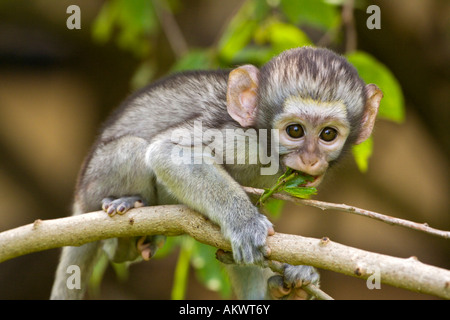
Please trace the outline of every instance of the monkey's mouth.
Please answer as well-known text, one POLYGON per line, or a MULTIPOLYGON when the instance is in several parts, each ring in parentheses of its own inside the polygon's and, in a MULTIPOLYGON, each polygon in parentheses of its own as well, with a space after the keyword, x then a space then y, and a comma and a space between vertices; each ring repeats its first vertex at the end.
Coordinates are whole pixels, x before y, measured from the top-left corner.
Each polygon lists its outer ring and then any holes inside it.
POLYGON ((297 185, 297 187, 314 187, 318 186, 321 182, 324 176, 323 174, 319 175, 311 175, 307 173, 297 170, 293 170, 296 172, 300 175, 305 178, 305 181, 304 182, 297 185))
POLYGON ((325 175, 318 175, 316 176, 311 176, 313 177, 313 181, 308 181, 305 186, 308 187, 316 187, 321 183, 324 176, 325 175))

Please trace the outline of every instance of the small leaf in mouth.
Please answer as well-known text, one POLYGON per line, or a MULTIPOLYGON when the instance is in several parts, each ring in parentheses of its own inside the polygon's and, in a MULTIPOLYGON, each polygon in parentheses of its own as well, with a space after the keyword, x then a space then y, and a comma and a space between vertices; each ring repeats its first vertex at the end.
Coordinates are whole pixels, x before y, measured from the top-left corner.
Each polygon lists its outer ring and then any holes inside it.
POLYGON ((303 198, 307 198, 311 195, 316 194, 317 189, 313 187, 306 187, 307 183, 315 181, 319 176, 312 176, 299 171, 294 170, 288 167, 285 173, 280 177, 275 185, 271 189, 266 189, 259 199, 256 205, 263 205, 268 198, 274 193, 284 191, 295 197, 303 198))
POLYGON ((291 188, 300 187, 304 187, 308 182, 312 182, 316 180, 318 178, 299 171, 293 171, 297 173, 296 177, 295 177, 287 182, 285 186, 285 188, 291 188))
POLYGON ((284 191, 295 197, 302 198, 309 198, 309 196, 317 194, 317 189, 313 187, 287 187, 282 190, 284 191))

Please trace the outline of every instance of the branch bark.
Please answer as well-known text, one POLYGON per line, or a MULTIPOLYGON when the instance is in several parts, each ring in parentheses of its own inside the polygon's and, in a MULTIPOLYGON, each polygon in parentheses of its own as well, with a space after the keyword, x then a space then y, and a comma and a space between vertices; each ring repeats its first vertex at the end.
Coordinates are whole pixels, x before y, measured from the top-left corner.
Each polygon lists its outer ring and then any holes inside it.
MULTIPOLYGON (((201 242, 228 251, 232 250, 229 242, 223 238, 218 227, 203 216, 182 205, 147 207, 133 209, 121 216, 108 217, 104 212, 100 211, 69 217, 51 220, 36 220, 34 223, 0 233, 0 262, 30 253, 65 246, 77 246, 90 242, 109 238, 160 234, 170 236, 187 234, 201 242)), ((328 239, 318 239, 277 233, 267 239, 272 253, 269 259, 294 265, 305 264, 365 279, 371 276, 374 271, 378 271, 381 282, 406 289, 450 299, 450 271, 421 263, 415 258, 404 259, 373 253, 339 244, 328 239)))

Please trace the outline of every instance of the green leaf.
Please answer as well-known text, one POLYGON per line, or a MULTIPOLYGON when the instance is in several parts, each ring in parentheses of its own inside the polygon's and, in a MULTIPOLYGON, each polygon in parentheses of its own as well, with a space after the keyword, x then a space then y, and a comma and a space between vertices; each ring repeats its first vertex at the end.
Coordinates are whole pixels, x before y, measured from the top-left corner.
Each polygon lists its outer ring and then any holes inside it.
POLYGON ((92 30, 92 35, 94 40, 100 43, 104 43, 110 39, 112 31, 116 17, 115 15, 116 13, 113 7, 113 3, 109 2, 106 2, 101 9, 99 13, 93 23, 92 30))
POLYGON ((278 54, 285 50, 290 49, 296 47, 303 46, 312 45, 312 42, 306 34, 296 26, 289 24, 277 21, 272 21, 255 35, 255 40, 261 43, 266 42, 270 43, 273 50, 272 55, 278 54))
POLYGON ((248 44, 249 44, 255 31, 258 26, 258 22, 250 20, 245 20, 243 21, 236 22, 236 25, 231 25, 229 30, 224 36, 219 46, 219 54, 224 60, 228 61, 232 61, 235 55, 241 50, 248 44))
POLYGON ((97 262, 94 267, 93 272, 89 280, 88 289, 89 294, 94 298, 99 296, 100 294, 100 288, 103 277, 106 270, 109 264, 109 259, 105 252, 103 253, 97 262))
POLYGON ((241 9, 239 11, 234 17, 223 34, 219 42, 218 49, 219 56, 227 62, 232 62, 236 54, 247 46, 251 41, 255 32, 264 19, 266 18, 270 11, 270 7, 265 0, 254 0, 245 2, 241 9))
POLYGON ((102 44, 111 38, 113 31, 117 26, 117 42, 120 47, 132 51, 138 55, 142 56, 148 53, 151 45, 147 37, 155 34, 158 30, 158 24, 156 14, 151 1, 143 0, 136 0, 132 1, 126 0, 112 0, 105 3, 93 24, 92 34, 94 39, 102 44))
POLYGON ((298 173, 297 176, 290 180, 285 184, 285 188, 297 188, 304 184, 308 182, 312 182, 314 179, 313 177, 305 174, 298 173))
POLYGON ((133 89, 136 90, 144 86, 150 82, 153 78, 156 72, 156 68, 154 62, 152 61, 146 60, 138 67, 134 73, 130 82, 133 89))
POLYGON ((197 49, 199 50, 192 50, 190 51, 180 59, 176 62, 171 71, 197 70, 201 70, 210 69, 216 66, 215 65, 212 54, 209 50, 203 50, 197 49))
POLYGON ((340 22, 340 12, 338 7, 323 0, 281 0, 281 8, 283 12, 292 24, 307 24, 316 27, 325 31, 332 28, 339 26, 340 22))
POLYGON ((189 262, 191 258, 195 242, 193 238, 187 236, 183 236, 183 239, 180 247, 180 251, 177 263, 175 270, 174 279, 174 283, 172 288, 171 297, 172 300, 183 300, 185 297, 186 291, 189 272, 189 262))
POLYGON ((157 250, 156 254, 151 258, 153 259, 159 259, 164 258, 173 252, 181 243, 183 239, 183 237, 177 236, 173 237, 167 237, 163 247, 157 250))
POLYGON ((261 65, 265 63, 269 60, 274 56, 274 51, 272 48, 259 46, 249 45, 236 53, 233 58, 233 64, 246 64, 261 65))
POLYGON ((272 198, 268 198, 264 203, 262 209, 263 209, 265 213, 269 214, 271 217, 275 219, 280 217, 282 212, 282 210, 284 207, 285 202, 282 200, 272 198))
POLYGON ((399 83, 390 70, 386 66, 367 53, 358 51, 346 55, 347 59, 354 65, 362 79, 367 83, 374 83, 382 90, 383 94, 378 115, 379 117, 400 123, 404 120, 404 97, 399 83))
POLYGON ((205 285, 209 289, 216 292, 219 292, 223 298, 230 298, 231 294, 231 286, 227 276, 221 263, 215 258, 216 248, 201 243, 196 240, 191 259, 192 265, 199 281, 205 285))
POLYGON ((318 194, 317 193, 317 189, 313 187, 286 187, 282 190, 288 193, 292 196, 300 198, 308 198, 312 195, 318 194))
POLYGON ((121 263, 117 263, 111 262, 111 264, 117 277, 119 281, 123 282, 127 280, 129 275, 129 263, 127 262, 121 263))
POLYGON ((369 159, 371 157, 373 148, 373 140, 371 136, 370 138, 365 141, 361 144, 352 146, 352 153, 358 167, 361 172, 367 172, 369 159))

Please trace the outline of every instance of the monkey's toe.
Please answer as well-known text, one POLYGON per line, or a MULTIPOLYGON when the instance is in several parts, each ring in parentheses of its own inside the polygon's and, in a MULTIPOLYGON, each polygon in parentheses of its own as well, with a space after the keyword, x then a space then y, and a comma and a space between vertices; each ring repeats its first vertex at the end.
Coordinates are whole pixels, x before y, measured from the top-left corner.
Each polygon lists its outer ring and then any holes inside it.
POLYGON ((317 285, 320 277, 316 269, 310 266, 294 266, 285 264, 283 268, 283 275, 275 275, 268 279, 268 293, 271 299, 303 300, 311 298, 305 290, 303 290, 303 286, 312 283, 317 285))
POLYGON ((268 280, 268 288, 269 294, 272 299, 281 299, 284 297, 288 296, 291 292, 291 288, 287 286, 284 282, 283 277, 279 275, 271 276, 268 280))
POLYGON ((157 250, 163 246, 165 242, 166 237, 161 235, 158 235, 154 236, 144 236, 140 238, 139 239, 136 244, 136 248, 140 253, 142 258, 146 261, 150 260, 153 257, 157 250))
POLYGON ((132 208, 135 208, 145 206, 145 202, 141 197, 137 196, 132 196, 130 197, 123 197, 115 199, 111 197, 104 198, 102 201, 102 208, 109 216, 113 216, 116 214, 123 214, 132 208))
POLYGON ((319 282, 320 276, 316 269, 314 267, 302 265, 295 266, 287 264, 284 267, 284 281, 294 287, 300 287, 307 284, 311 283, 316 284, 319 282))

